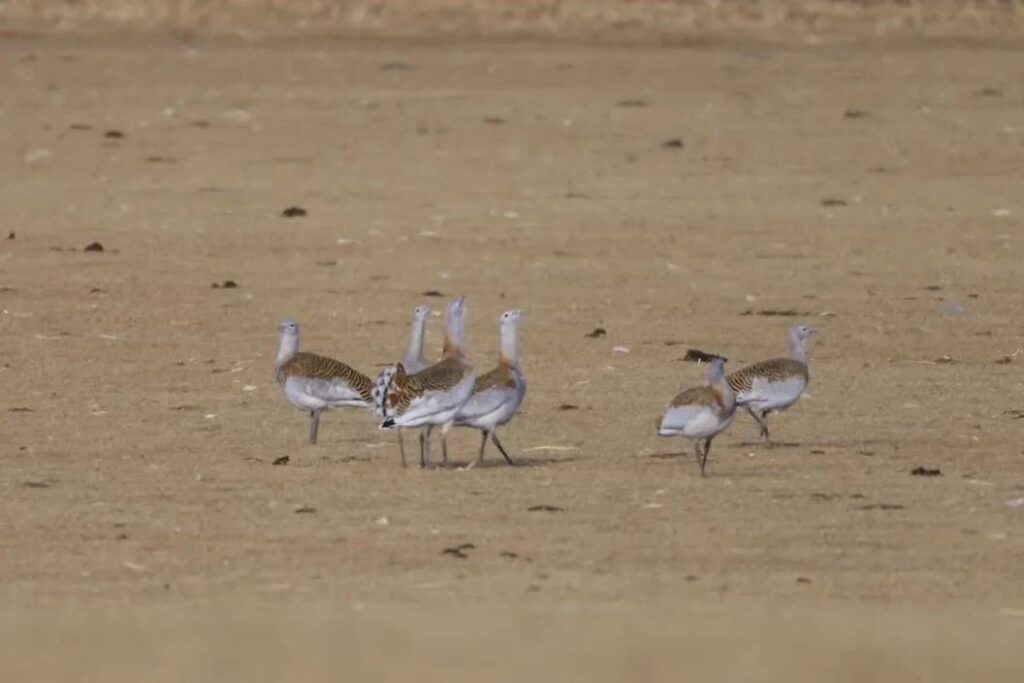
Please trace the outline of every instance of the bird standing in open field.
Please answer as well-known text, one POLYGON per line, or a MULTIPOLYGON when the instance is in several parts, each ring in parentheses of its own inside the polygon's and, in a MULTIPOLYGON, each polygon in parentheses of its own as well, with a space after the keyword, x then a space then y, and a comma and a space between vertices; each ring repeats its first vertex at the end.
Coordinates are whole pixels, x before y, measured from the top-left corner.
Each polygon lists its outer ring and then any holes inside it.
MULTIPOLYGON (((429 307, 423 306, 417 306, 413 312, 409 343, 405 354, 401 362, 407 373, 414 374, 424 369, 429 365, 424 356, 424 336, 426 323, 431 311, 429 307)), ((401 426, 397 429, 400 454, 402 466, 406 467, 407 463, 401 426)))
POLYGON ((465 354, 464 329, 465 304, 462 296, 450 303, 446 311, 446 335, 442 360, 415 374, 407 373, 402 362, 381 372, 372 390, 376 411, 384 418, 380 425, 383 430, 398 427, 427 427, 421 438, 421 467, 430 467, 429 455, 430 435, 433 427, 441 427, 443 449, 446 457, 445 437, 458 411, 471 396, 476 375, 465 354))
POLYGON ((500 351, 498 366, 487 373, 476 378, 471 397, 459 410, 455 418, 455 425, 481 429, 482 437, 478 456, 466 468, 472 468, 483 460, 487 441, 489 436, 510 466, 515 464, 497 438, 497 428, 509 422, 519 409, 526 392, 526 381, 519 362, 519 350, 518 329, 523 316, 520 310, 504 311, 499 320, 500 332, 500 351))
POLYGON ((695 451, 701 475, 706 477, 706 463, 713 438, 730 426, 735 417, 736 397, 725 376, 725 358, 714 358, 703 385, 683 390, 674 398, 658 423, 658 436, 684 436, 695 440, 695 451))
POLYGON ((279 346, 275 361, 275 375, 288 401, 311 416, 309 443, 316 444, 321 413, 325 410, 346 407, 365 408, 371 406, 371 392, 374 384, 370 379, 342 362, 323 356, 299 351, 299 324, 292 320, 285 320, 279 324, 279 346))
POLYGON ((727 382, 736 394, 737 404, 743 406, 760 427, 760 435, 768 447, 772 446, 767 425, 767 416, 787 409, 797 402, 806 389, 809 379, 808 355, 805 346, 805 341, 816 334, 816 330, 803 325, 790 327, 788 333, 790 357, 770 359, 752 364, 728 375, 727 382))

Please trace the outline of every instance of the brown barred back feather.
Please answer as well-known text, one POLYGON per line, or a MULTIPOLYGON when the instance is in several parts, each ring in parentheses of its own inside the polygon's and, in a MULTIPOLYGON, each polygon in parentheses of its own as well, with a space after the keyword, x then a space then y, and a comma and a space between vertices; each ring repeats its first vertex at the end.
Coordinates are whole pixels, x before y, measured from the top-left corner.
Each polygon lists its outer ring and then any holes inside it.
POLYGON ((808 368, 806 364, 790 358, 778 358, 754 363, 728 375, 725 380, 736 393, 751 391, 755 378, 761 378, 770 382, 777 382, 798 376, 808 379, 808 368))
POLYGON ((282 386, 289 377, 301 377, 328 381, 341 380, 357 391, 363 400, 370 402, 373 383, 369 378, 342 362, 326 357, 304 352, 300 352, 277 368, 277 380, 282 386))
POLYGON ((396 374, 388 389, 387 401, 391 409, 399 414, 404 413, 414 399, 429 391, 446 391, 455 387, 472 369, 457 357, 450 357, 417 373, 410 375, 404 374, 404 368, 399 364, 396 374))
POLYGON ((670 407, 676 407, 692 405, 695 406, 705 406, 714 408, 718 411, 725 410, 725 400, 720 389, 716 387, 702 386, 685 389, 675 397, 670 404, 670 407))
POLYGON ((515 375, 511 367, 506 363, 502 362, 496 368, 485 374, 477 377, 474 384, 473 393, 476 394, 489 389, 496 388, 516 388, 516 380, 515 375))

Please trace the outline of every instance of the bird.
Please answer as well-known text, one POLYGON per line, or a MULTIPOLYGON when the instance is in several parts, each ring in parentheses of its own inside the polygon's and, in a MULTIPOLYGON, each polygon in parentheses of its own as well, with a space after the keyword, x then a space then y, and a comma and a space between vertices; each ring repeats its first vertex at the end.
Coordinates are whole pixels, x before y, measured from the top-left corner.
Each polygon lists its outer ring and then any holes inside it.
POLYGON ((489 436, 510 466, 516 465, 503 447, 496 434, 497 428, 509 422, 518 410, 526 394, 526 381, 519 362, 518 328, 523 317, 522 310, 507 310, 499 317, 500 343, 500 353, 497 367, 487 373, 476 378, 471 397, 459 410, 455 417, 455 425, 480 429, 482 436, 478 457, 465 468, 471 468, 483 461, 486 444, 489 436))
POLYGON ((736 397, 725 376, 725 358, 718 357, 713 360, 703 385, 683 390, 674 398, 657 424, 659 436, 684 436, 695 440, 695 452, 702 477, 706 476, 706 463, 713 438, 730 426, 735 417, 736 397))
MULTIPOLYGON (((426 368, 428 363, 424 356, 424 333, 426 322, 431 311, 429 307, 423 306, 418 306, 414 309, 409 344, 401 362, 407 373, 416 373, 426 368)), ((402 468, 407 466, 406 456, 404 448, 404 442, 401 427, 397 429, 402 468)))
POLYGON ((384 369, 378 377, 372 391, 376 411, 384 417, 379 427, 386 429, 397 427, 427 427, 421 438, 421 467, 429 468, 429 439, 433 427, 441 427, 442 445, 446 455, 445 437, 454 422, 454 416, 471 395, 476 377, 476 373, 466 357, 464 338, 465 297, 459 297, 448 304, 446 312, 446 333, 442 360, 415 374, 407 373, 402 363, 384 369))
POLYGON ((327 357, 299 351, 299 324, 293 320, 284 320, 279 325, 279 346, 275 362, 275 375, 284 392, 286 399, 301 410, 309 413, 311 419, 309 437, 309 444, 316 444, 321 413, 325 410, 343 407, 367 408, 371 406, 373 383, 369 378, 344 363, 327 357))
POLYGON ((797 402, 805 390, 809 380, 808 357, 804 341, 817 334, 816 330, 804 325, 796 325, 787 330, 791 356, 787 358, 777 358, 754 363, 728 375, 727 382, 737 396, 737 404, 742 406, 759 425, 761 438, 768 447, 772 446, 766 421, 767 416, 787 409, 797 402))

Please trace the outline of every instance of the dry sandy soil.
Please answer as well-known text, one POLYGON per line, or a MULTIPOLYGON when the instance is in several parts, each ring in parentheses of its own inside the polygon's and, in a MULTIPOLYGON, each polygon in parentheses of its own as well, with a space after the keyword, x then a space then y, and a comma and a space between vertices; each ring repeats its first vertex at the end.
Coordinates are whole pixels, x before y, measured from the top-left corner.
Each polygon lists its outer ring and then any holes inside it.
MULTIPOLYGON (((187 44, 6 38, 0 46, 3 218, 0 240, 0 595, 3 680, 357 680, 416 677, 427 680, 679 680, 681 674, 821 680, 1020 680, 1024 626, 1024 337, 1021 269, 1024 155, 1024 61, 1018 51, 957 47, 718 47, 655 49, 512 44, 343 43, 187 44), (342 412, 325 417, 319 446, 305 446, 307 419, 283 400, 271 371, 278 319, 299 319, 306 349, 334 355, 370 374, 402 353, 409 315, 430 289, 468 295, 470 352, 481 368, 494 362, 499 312, 523 307, 528 401, 502 438, 523 467, 488 466, 473 471, 400 469, 393 440, 368 413, 342 412), (680 360, 689 346, 726 354, 733 367, 784 352, 784 328, 796 321, 816 325, 810 393, 771 425, 781 447, 765 450, 744 415, 715 444, 707 480, 699 477, 687 442, 657 439, 653 421, 678 387, 699 382, 703 368, 680 360), (305 218, 280 216, 292 204, 309 210, 305 218), (941 469, 941 477, 911 476, 915 467, 941 469), (469 542, 465 559, 441 551, 469 542)), ((469 461, 477 434, 456 432, 454 460, 469 461)), ((441 343, 438 320, 429 329, 432 354, 441 343)))

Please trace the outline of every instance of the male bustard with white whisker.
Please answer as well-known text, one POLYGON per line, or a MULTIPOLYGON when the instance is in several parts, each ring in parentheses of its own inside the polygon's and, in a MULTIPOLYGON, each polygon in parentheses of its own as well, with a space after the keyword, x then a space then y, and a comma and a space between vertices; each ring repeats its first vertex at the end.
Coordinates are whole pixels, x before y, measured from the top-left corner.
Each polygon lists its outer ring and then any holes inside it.
MULTIPOLYGON (((430 308, 425 306, 418 306, 414 309, 413 314, 409 344, 405 354, 401 362, 407 373, 414 374, 426 368, 428 364, 424 356, 424 335, 426 322, 430 313, 430 308)), ((399 426, 397 431, 402 468, 407 466, 402 430, 399 426)), ((423 439, 422 432, 419 438, 423 439)))
POLYGON ((716 358, 712 363, 703 385, 683 390, 672 401, 658 424, 658 436, 684 436, 695 440, 695 452, 702 477, 706 475, 706 463, 713 438, 730 426, 735 416, 736 398, 725 377, 725 358, 716 358))
POLYGON ((508 310, 500 316, 500 352, 498 366, 487 373, 476 378, 471 397, 459 410, 455 418, 455 425, 475 428, 481 430, 482 436, 478 457, 466 467, 471 468, 482 461, 489 436, 510 466, 515 464, 498 440, 496 432, 497 428, 509 422, 519 409, 526 392, 526 381, 519 364, 518 341, 518 329, 523 315, 520 310, 508 310))
POLYGON ((331 358, 299 351, 299 326, 294 320, 285 320, 279 324, 280 339, 275 364, 276 379, 282 387, 287 400, 300 409, 309 413, 311 419, 309 437, 309 444, 316 444, 321 413, 325 410, 343 407, 370 407, 373 383, 370 379, 347 365, 331 358))
POLYGON ((805 340, 816 334, 816 330, 803 325, 790 327, 788 334, 791 357, 766 360, 745 367, 729 375, 726 380, 737 396, 737 403, 743 406, 760 427, 760 435, 768 447, 772 446, 766 421, 767 415, 784 411, 797 402, 805 390, 809 380, 808 356, 805 346, 805 340))
POLYGON ((443 360, 415 374, 408 374, 402 364, 387 368, 380 373, 372 390, 376 411, 384 417, 380 428, 424 426, 428 428, 421 438, 421 467, 429 467, 429 442, 431 427, 441 427, 443 440, 453 424, 455 415, 471 395, 476 375, 464 352, 464 298, 460 297, 450 303, 446 312, 446 333, 443 360))

